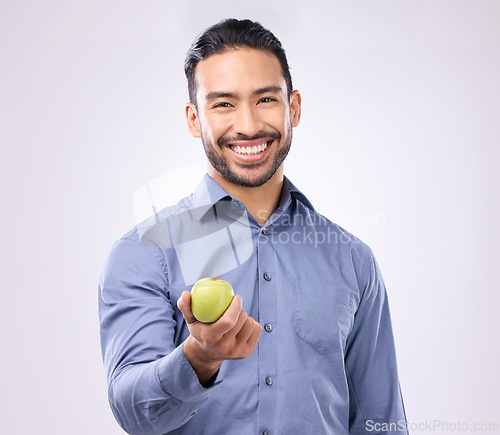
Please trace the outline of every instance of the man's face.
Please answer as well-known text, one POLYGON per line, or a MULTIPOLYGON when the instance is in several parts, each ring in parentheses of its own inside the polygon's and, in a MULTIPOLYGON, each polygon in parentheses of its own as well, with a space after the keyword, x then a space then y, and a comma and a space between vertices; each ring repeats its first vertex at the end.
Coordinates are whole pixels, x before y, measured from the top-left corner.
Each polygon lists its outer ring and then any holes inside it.
POLYGON ((197 111, 189 102, 187 108, 188 124, 193 135, 201 138, 208 159, 211 166, 210 171, 215 177, 220 176, 233 183, 244 186, 255 187, 263 185, 278 171, 283 172, 282 164, 291 146, 292 130, 300 121, 300 94, 296 90, 288 101, 286 84, 279 61, 275 56, 263 50, 249 49, 231 49, 225 53, 212 55, 199 63, 196 68, 197 98, 197 111))

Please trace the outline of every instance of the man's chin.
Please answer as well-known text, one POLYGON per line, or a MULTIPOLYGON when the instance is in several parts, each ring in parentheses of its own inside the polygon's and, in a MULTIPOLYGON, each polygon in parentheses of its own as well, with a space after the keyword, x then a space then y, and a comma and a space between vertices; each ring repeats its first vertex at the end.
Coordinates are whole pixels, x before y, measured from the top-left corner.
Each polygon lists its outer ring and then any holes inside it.
POLYGON ((269 170, 263 173, 260 171, 256 171, 249 170, 245 171, 231 171, 231 173, 226 175, 220 174, 229 181, 235 184, 246 187, 259 187, 263 185, 269 181, 277 170, 269 171, 269 170))

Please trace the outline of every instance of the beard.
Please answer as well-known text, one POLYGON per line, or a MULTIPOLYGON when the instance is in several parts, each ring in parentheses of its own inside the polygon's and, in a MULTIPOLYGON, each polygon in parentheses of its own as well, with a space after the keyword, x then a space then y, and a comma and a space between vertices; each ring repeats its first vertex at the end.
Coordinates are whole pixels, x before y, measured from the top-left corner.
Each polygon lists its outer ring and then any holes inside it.
MULTIPOLYGON (((251 175, 252 170, 267 164, 266 160, 239 166, 247 170, 245 175, 240 176, 233 171, 222 156, 216 153, 207 140, 205 134, 201 130, 201 137, 204 150, 209 161, 212 166, 222 177, 231 182, 238 185, 248 187, 259 187, 266 183, 275 173, 287 156, 291 147, 292 135, 293 135, 291 125, 289 125, 287 129, 285 141, 275 154, 273 162, 268 171, 255 178, 251 175)), ((279 132, 273 133, 267 133, 260 130, 255 136, 251 137, 240 135, 235 138, 220 138, 217 143, 221 150, 224 144, 242 140, 254 140, 260 138, 270 137, 279 141, 281 140, 281 135, 279 132)))

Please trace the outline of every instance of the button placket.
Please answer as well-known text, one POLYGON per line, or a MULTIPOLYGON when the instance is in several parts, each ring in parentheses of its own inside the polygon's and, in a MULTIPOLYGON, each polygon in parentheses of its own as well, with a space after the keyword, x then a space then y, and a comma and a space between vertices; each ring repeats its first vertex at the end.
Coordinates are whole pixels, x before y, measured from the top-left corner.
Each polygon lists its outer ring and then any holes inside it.
POLYGON ((277 309, 276 280, 270 278, 276 278, 275 271, 275 250, 272 244, 268 243, 268 236, 264 235, 269 233, 269 229, 261 228, 259 236, 257 239, 258 287, 259 321, 262 323, 265 335, 260 337, 259 344, 259 371, 262 377, 259 383, 259 394, 261 402, 259 409, 260 433, 271 433, 275 425, 277 390, 273 384, 277 373, 277 348, 278 346, 276 334, 270 333, 276 325, 277 319, 277 309))

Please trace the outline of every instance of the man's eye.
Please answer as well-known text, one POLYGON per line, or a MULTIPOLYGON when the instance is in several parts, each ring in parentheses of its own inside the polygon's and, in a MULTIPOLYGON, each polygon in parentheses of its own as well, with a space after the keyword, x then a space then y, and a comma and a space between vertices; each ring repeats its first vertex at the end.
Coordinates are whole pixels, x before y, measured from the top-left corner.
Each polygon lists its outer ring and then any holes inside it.
POLYGON ((214 108, 221 107, 230 107, 230 104, 226 102, 221 102, 223 103, 219 103, 214 106, 214 108))
POLYGON ((268 102, 272 102, 277 101, 273 98, 269 97, 265 97, 263 98, 259 101, 267 103, 268 102))

